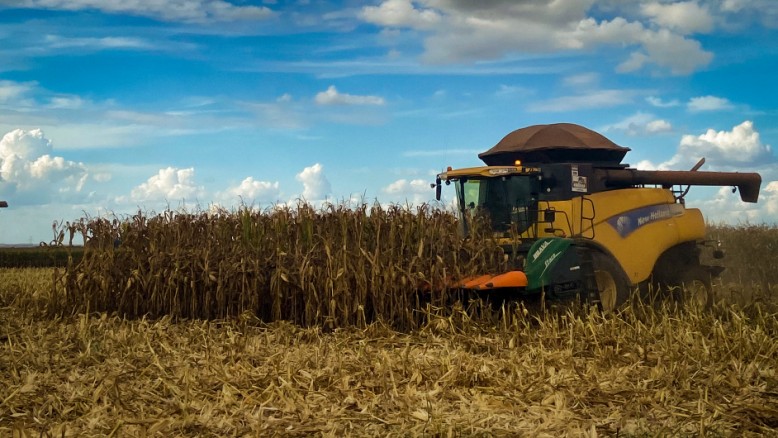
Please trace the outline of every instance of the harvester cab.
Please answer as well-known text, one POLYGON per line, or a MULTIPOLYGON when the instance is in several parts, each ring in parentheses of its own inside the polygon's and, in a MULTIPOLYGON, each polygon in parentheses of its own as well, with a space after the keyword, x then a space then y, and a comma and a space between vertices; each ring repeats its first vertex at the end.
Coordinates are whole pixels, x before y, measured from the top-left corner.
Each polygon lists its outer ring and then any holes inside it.
POLYGON ((707 244, 703 216, 697 208, 686 208, 684 197, 692 185, 727 186, 738 187, 742 201, 756 203, 762 178, 757 173, 707 172, 698 170, 704 159, 690 171, 645 171, 632 168, 620 162, 630 149, 615 144, 599 134, 576 124, 533 125, 510 133, 491 149, 479 155, 486 166, 447 170, 438 175, 435 186, 440 200, 441 184, 454 184, 462 231, 466 237, 478 226, 486 226, 503 250, 511 269, 501 272, 484 272, 459 281, 455 286, 482 295, 515 296, 543 294, 548 298, 578 297, 600 305, 607 311, 621 306, 637 288, 671 292, 704 308, 712 305, 711 278, 720 274, 722 267, 703 265, 699 257, 707 244))

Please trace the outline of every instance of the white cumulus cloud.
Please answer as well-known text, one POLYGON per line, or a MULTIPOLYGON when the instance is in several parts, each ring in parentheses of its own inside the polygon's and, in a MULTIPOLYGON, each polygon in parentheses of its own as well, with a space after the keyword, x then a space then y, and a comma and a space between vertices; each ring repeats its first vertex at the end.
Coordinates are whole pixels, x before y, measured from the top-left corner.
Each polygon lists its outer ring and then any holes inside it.
POLYGON ((4 135, 0 143, 0 196, 11 198, 16 205, 28 205, 48 203, 53 200, 68 201, 77 199, 88 177, 87 168, 81 163, 66 160, 62 157, 54 156, 51 142, 40 129, 28 131, 17 129, 4 135))
POLYGON ((634 167, 640 170, 657 170, 657 166, 652 162, 649 160, 640 160, 634 167))
POLYGON ((304 200, 312 202, 324 200, 331 192, 331 186, 329 181, 324 174, 323 167, 319 162, 315 164, 305 168, 301 172, 296 175, 296 179, 303 184, 304 189, 302 195, 304 200))
POLYGON ((708 157, 714 162, 718 162, 722 164, 735 163, 754 163, 772 159, 772 152, 770 146, 762 143, 758 132, 754 128, 754 123, 748 120, 734 127, 729 131, 717 131, 709 128, 703 135, 684 135, 681 139, 681 144, 678 149, 678 155, 687 157, 696 155, 708 157))
POLYGON ((430 188, 430 181, 422 179, 400 179, 391 183, 381 190, 389 197, 390 201, 400 203, 409 203, 415 205, 419 205, 426 202, 430 202, 434 200, 434 190, 430 188))
POLYGON ((778 214, 778 181, 770 181, 766 186, 762 192, 762 198, 761 202, 765 203, 765 209, 771 217, 776 217, 778 214))
POLYGON ((194 168, 190 168, 180 169, 172 167, 168 167, 160 170, 157 174, 150 177, 147 181, 132 189, 131 194, 131 198, 135 201, 170 201, 193 200, 203 193, 203 188, 196 185, 194 178, 194 168))
POLYGON ((669 161, 659 167, 669 167, 693 164, 703 156, 712 167, 733 167, 751 164, 765 164, 775 160, 770 145, 762 143, 759 132, 755 129, 752 121, 746 121, 733 127, 731 131, 718 131, 711 129, 700 135, 684 135, 681 140, 676 155, 669 161))
POLYGON ((390 194, 399 194, 422 193, 428 193, 430 188, 429 186, 429 182, 421 179, 408 180, 406 179, 400 179, 384 187, 384 192, 390 194))
POLYGON ((280 193, 280 186, 278 181, 274 182, 256 180, 252 177, 246 177, 239 185, 228 188, 224 195, 230 198, 229 201, 240 199, 247 204, 251 204, 255 202, 275 202, 279 199, 280 193))
POLYGON ((38 129, 28 131, 17 129, 4 135, 0 143, 0 158, 7 159, 14 155, 20 158, 28 161, 44 155, 52 154, 52 146, 51 141, 44 136, 42 130, 38 129))
POLYGON ((382 97, 369 95, 354 95, 338 92, 335 86, 330 86, 326 91, 320 92, 315 96, 315 102, 320 105, 384 105, 385 101, 382 97))
POLYGON ((769 219, 767 213, 769 204, 776 205, 778 198, 768 192, 761 190, 758 203, 743 203, 738 193, 733 193, 731 187, 721 187, 712 198, 706 200, 694 202, 687 202, 687 206, 692 207, 699 207, 705 216, 706 220, 712 223, 727 223, 731 224, 748 223, 761 223, 769 219))

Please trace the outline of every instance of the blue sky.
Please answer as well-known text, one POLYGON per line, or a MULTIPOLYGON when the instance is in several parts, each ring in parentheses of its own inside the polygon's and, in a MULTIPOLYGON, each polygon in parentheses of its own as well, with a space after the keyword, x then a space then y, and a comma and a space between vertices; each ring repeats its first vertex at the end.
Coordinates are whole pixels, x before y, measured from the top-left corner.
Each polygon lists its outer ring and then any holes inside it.
POLYGON ((707 160, 704 170, 759 171, 764 179, 759 204, 744 204, 728 189, 694 188, 688 200, 712 221, 774 223, 778 217, 778 169, 773 149, 778 143, 775 73, 778 69, 778 0, 623 1, 619 0, 541 0, 472 2, 461 0, 391 0, 370 2, 197 0, 4 0, 0 5, 0 196, 11 207, 0 211, 0 243, 33 243, 52 240, 51 222, 96 215, 162 211, 165 207, 234 208, 242 202, 262 207, 303 198, 311 202, 333 201, 430 202, 435 194, 428 186, 441 169, 481 164, 476 157, 514 129, 541 123, 571 122, 587 126, 632 149, 624 161, 641 168, 688 169, 703 155, 707 160))

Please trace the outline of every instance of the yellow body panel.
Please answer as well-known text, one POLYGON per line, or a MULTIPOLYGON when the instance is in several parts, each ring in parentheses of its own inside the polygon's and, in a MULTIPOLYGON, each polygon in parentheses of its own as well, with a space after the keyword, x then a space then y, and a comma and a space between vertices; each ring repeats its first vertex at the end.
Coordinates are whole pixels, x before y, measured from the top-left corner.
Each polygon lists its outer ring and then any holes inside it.
MULTIPOLYGON (((622 267, 633 284, 646 280, 650 275, 658 258, 668 249, 682 242, 702 240, 705 236, 705 226, 703 217, 699 209, 686 209, 683 205, 675 203, 675 199, 669 190, 660 188, 629 188, 591 194, 585 196, 590 202, 579 197, 566 201, 549 202, 549 207, 565 214, 570 220, 570 225, 565 221, 555 221, 554 227, 562 230, 566 236, 577 236, 590 237, 612 254, 622 267), (582 209, 584 216, 594 218, 580 222, 582 209)), ((564 216, 557 212, 558 219, 564 216)))

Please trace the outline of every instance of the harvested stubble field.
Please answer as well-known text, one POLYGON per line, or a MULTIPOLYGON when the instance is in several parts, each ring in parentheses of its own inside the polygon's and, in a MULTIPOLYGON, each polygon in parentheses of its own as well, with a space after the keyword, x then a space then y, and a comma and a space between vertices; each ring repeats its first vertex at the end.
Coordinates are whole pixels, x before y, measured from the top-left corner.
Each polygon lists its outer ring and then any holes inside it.
POLYGON ((418 306, 410 287, 476 269, 491 256, 487 245, 470 247, 454 239, 431 243, 455 226, 450 217, 427 211, 378 213, 295 211, 284 217, 244 212, 217 220, 204 216, 111 222, 84 221, 77 225, 95 239, 80 264, 64 269, 5 269, 0 272, 0 436, 503 436, 690 435, 757 436, 778 434, 778 310, 768 264, 775 263, 775 227, 713 227, 711 237, 751 246, 750 258, 731 257, 732 273, 716 285, 721 301, 708 313, 635 303, 618 315, 604 315, 578 307, 532 313, 518 306, 496 312, 435 308, 435 296, 429 306, 418 306), (164 261, 149 258, 149 244, 159 253, 181 251, 164 261), (186 270, 185 260, 196 265, 178 278, 164 266, 186 270), (247 272, 225 272, 237 262, 247 272), (211 237, 196 245, 198 231, 211 237), (433 255, 454 247, 457 255, 433 255), (284 260, 265 272, 262 263, 273 263, 284 260), (380 296, 382 286, 396 296, 380 296), (189 284, 188 296, 175 296, 189 284), (387 269, 374 269, 379 260, 387 269), (255 234, 244 230, 253 223, 255 234))

